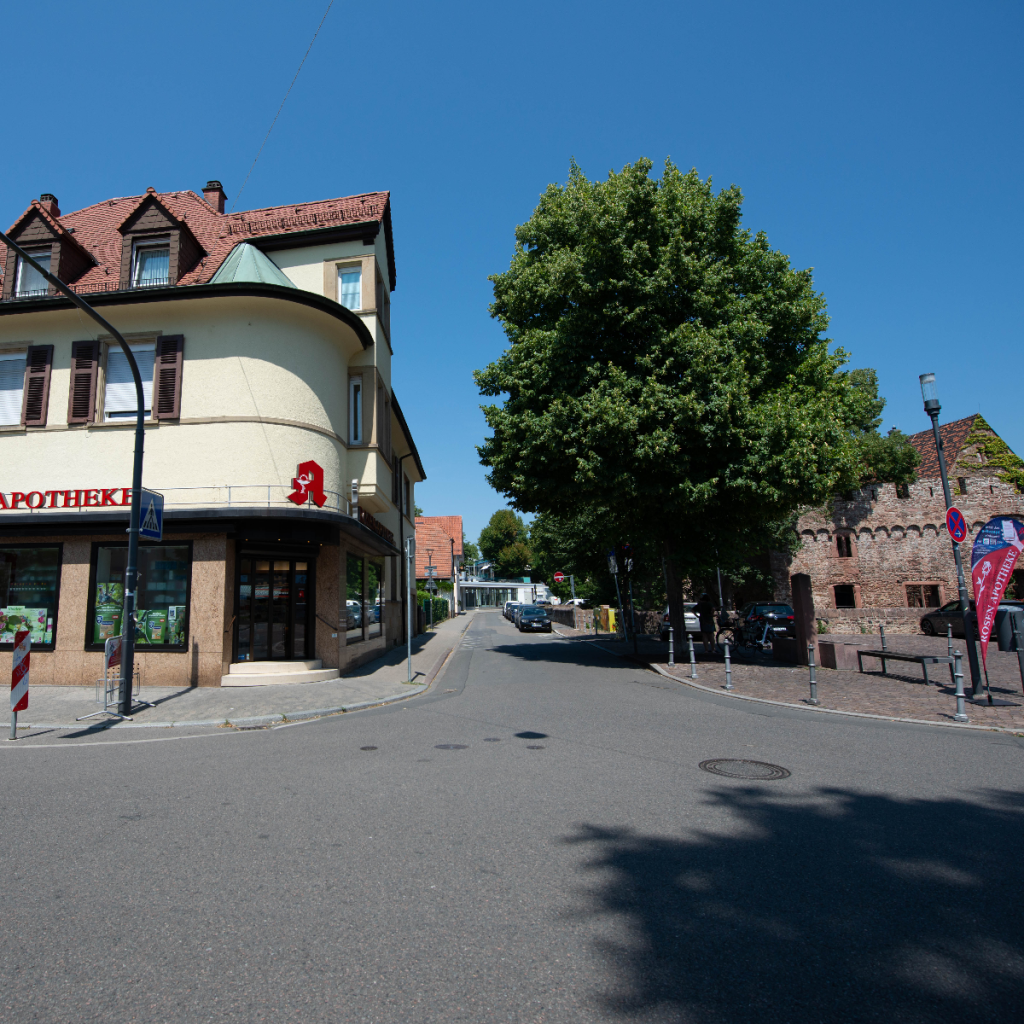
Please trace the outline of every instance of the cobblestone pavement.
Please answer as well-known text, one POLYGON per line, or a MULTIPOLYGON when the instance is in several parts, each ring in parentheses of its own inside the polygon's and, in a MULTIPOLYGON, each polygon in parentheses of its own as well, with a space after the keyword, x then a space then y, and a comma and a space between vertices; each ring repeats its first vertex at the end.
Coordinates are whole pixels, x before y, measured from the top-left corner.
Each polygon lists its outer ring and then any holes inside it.
MULTIPOLYGON (((876 661, 877 669, 864 672, 817 668, 818 708, 940 723, 952 723, 956 708, 955 691, 945 665, 929 666, 930 685, 925 686, 919 665, 889 663, 890 672, 883 677, 876 661)), ((760 652, 738 650, 732 662, 733 693, 792 704, 804 704, 809 696, 809 672, 807 667, 786 665, 760 652)), ((1007 702, 998 706, 965 702, 970 724, 1007 729, 1024 733, 1024 699, 1017 655, 997 651, 993 643, 988 652, 989 681, 994 699, 1007 702)), ((896 653, 946 655, 948 642, 942 637, 888 635, 887 648, 896 653)), ((697 684, 721 691, 725 683, 724 659, 703 653, 701 643, 696 643, 697 684)), ((609 634, 595 635, 560 626, 556 628, 563 634, 631 655, 634 647, 609 634)), ((667 669, 667 645, 653 638, 640 637, 637 652, 642 659, 667 669)), ((879 637, 860 635, 822 635, 819 639, 858 643, 864 649, 880 649, 879 637)), ((684 642, 676 653, 677 664, 671 673, 680 680, 689 682, 688 653, 684 642)), ((963 664, 968 690, 970 683, 964 640, 954 638, 954 648, 964 653, 963 664)))

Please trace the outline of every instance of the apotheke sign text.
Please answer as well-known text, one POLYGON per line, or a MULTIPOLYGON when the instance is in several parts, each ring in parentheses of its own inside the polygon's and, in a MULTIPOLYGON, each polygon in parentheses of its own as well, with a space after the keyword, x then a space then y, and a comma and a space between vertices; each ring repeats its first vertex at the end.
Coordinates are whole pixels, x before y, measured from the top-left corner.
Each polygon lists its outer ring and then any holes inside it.
POLYGON ((46 508, 127 507, 131 504, 131 488, 116 488, 19 492, 0 492, 0 510, 12 510, 26 508, 32 510, 46 508))

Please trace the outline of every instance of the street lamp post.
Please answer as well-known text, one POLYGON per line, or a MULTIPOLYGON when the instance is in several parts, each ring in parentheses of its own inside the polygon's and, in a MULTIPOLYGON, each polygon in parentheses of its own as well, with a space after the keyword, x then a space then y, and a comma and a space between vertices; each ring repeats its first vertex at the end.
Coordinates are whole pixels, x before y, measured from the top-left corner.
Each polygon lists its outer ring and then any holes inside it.
MULTIPOLYGON (((973 696, 980 695, 982 685, 980 669, 974 637, 974 629, 970 616, 970 608, 959 544, 955 541, 951 541, 957 571, 959 598, 964 628, 964 634, 972 680, 973 696)), ((934 373, 925 373, 919 377, 925 411, 931 419, 936 447, 945 503, 947 510, 952 506, 952 500, 939 425, 940 404, 937 393, 934 373)))
POLYGON ((118 707, 119 714, 126 717, 132 713, 132 684, 134 672, 135 610, 144 443, 144 398, 139 368, 130 347, 118 330, 64 283, 45 269, 7 235, 0 231, 0 240, 44 277, 49 283, 96 322, 118 342, 125 355, 132 373, 136 391, 137 409, 127 558, 122 623, 121 672, 118 707))

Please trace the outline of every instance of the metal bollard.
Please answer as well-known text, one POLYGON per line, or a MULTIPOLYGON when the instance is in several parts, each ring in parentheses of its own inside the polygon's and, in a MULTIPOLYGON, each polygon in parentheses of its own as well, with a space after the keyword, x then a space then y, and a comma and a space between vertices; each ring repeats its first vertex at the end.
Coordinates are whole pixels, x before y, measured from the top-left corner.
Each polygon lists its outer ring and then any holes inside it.
POLYGON ((1022 684, 1022 689, 1024 689, 1024 637, 1022 637, 1022 618, 1024 618, 1024 614, 1017 612, 1013 612, 1011 618, 1015 640, 1015 644, 1022 684))
POLYGON ((17 711, 11 711, 11 723, 9 740, 17 740, 17 711))
POLYGON ((953 720, 960 723, 968 723, 969 719, 965 712, 965 705, 964 678, 962 668, 962 657, 961 653, 958 649, 954 654, 954 677, 956 685, 956 713, 953 720))
POLYGON ((675 664, 674 649, 674 628, 670 625, 668 637, 669 648, 668 651, 668 666, 673 668, 675 664))
POLYGON ((952 628, 951 624, 947 624, 947 655, 952 658, 954 653, 953 651, 952 636, 952 628))
POLYGON ((690 665, 690 679, 696 679, 697 677, 695 657, 695 653, 692 634, 687 633, 690 665))
POLYGON ((810 696, 808 703, 812 705, 818 705, 819 703, 817 696, 816 681, 816 669, 814 657, 814 648, 812 643, 808 643, 808 661, 810 677, 810 696))
POLYGON ((887 646, 885 633, 884 628, 884 624, 880 624, 879 628, 880 630, 881 644, 881 648, 883 652, 888 650, 887 646))
POLYGON ((733 690, 731 675, 730 644, 727 638, 724 642, 724 648, 725 666, 726 682, 724 688, 727 690, 733 690))

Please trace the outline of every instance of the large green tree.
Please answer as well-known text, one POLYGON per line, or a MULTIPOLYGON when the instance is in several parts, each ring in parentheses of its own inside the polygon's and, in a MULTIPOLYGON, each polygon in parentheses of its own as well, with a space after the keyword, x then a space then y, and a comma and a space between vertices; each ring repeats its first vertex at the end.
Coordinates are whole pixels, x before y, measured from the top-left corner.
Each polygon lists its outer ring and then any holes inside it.
POLYGON ((482 557, 494 563, 495 575, 499 577, 512 578, 522 577, 531 565, 532 553, 529 543, 529 532, 522 518, 510 509, 501 509, 494 513, 488 523, 481 532, 479 539, 479 549, 482 557))
POLYGON ((651 162, 643 159, 602 181, 589 181, 573 163, 567 184, 548 186, 531 218, 516 230, 516 245, 509 271, 495 276, 491 314, 501 322, 511 347, 475 376, 482 395, 505 400, 483 407, 491 433, 479 450, 491 484, 522 512, 548 513, 567 521, 582 514, 595 524, 599 545, 627 539, 664 563, 674 613, 678 609, 682 578, 707 576, 715 565, 740 566, 768 548, 793 544, 792 517, 800 506, 819 505, 876 472, 865 437, 878 438, 871 383, 842 370, 847 355, 822 336, 828 325, 824 296, 814 290, 810 271, 793 269, 785 255, 771 248, 764 233, 752 234, 741 226, 742 195, 735 185, 717 193, 694 172, 683 173, 668 161, 660 179, 650 177, 651 162))

